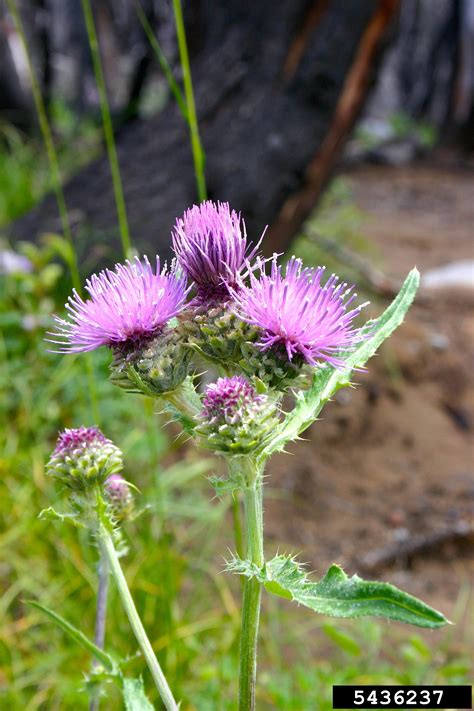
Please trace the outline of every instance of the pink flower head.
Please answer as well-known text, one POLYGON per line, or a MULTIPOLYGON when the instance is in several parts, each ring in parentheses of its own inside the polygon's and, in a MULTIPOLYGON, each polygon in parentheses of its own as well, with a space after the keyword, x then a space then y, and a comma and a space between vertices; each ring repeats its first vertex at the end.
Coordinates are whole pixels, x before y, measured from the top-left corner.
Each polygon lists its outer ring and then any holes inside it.
POLYGON ((258 394, 250 382, 241 376, 219 378, 216 382, 209 385, 203 398, 203 409, 201 415, 208 423, 214 425, 225 424, 234 425, 240 422, 243 414, 255 406, 260 406, 266 398, 258 394))
POLYGON ((141 261, 137 258, 132 262, 127 260, 126 264, 117 264, 114 271, 105 270, 87 280, 85 287, 91 298, 84 301, 74 289, 66 304, 69 320, 54 316, 58 326, 56 331, 48 334, 56 338, 49 340, 60 345, 59 352, 79 352, 93 350, 104 345, 110 346, 129 341, 134 342, 154 334, 183 309, 187 295, 186 280, 176 269, 174 263, 169 273, 166 268, 160 271, 160 259, 156 257, 156 267, 154 271, 147 257, 141 261))
POLYGON ((182 217, 177 220, 172 234, 173 248, 179 263, 185 272, 196 284, 199 298, 205 301, 215 297, 227 298, 229 286, 237 287, 239 276, 247 261, 254 257, 260 243, 247 254, 247 241, 244 222, 236 211, 231 211, 228 203, 206 201, 187 210, 182 217))
POLYGON ((301 260, 293 257, 287 263, 284 275, 275 255, 272 260, 270 274, 266 273, 264 261, 258 260, 257 265, 260 273, 258 277, 250 271, 250 285, 241 284, 239 289, 231 289, 234 313, 244 321, 257 327, 262 331, 259 347, 263 350, 276 346, 283 346, 290 361, 299 353, 308 364, 315 365, 318 360, 323 360, 338 368, 344 363, 337 354, 341 351, 350 350, 365 337, 360 329, 353 328, 352 323, 365 304, 349 309, 357 294, 351 294, 353 286, 349 287, 332 274, 323 286, 322 282, 326 267, 303 268, 301 260))
POLYGON ((67 429, 59 434, 53 456, 60 454, 66 456, 71 456, 73 452, 86 449, 92 445, 100 444, 111 444, 111 441, 106 438, 99 428, 95 426, 89 427, 82 427, 74 429, 67 429))

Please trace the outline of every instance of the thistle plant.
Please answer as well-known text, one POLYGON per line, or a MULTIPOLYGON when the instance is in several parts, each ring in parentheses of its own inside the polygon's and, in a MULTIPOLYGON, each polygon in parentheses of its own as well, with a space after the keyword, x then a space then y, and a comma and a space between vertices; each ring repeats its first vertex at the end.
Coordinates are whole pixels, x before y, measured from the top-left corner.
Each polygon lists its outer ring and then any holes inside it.
MULTIPOLYGON (((365 303, 357 305, 357 293, 334 274, 326 276, 324 267, 307 268, 295 256, 283 264, 277 254, 268 262, 258 255, 259 242, 254 248, 248 242, 242 218, 225 204, 208 201, 187 211, 173 229, 172 241, 176 259, 169 271, 152 270, 146 258, 106 271, 86 283, 90 298, 84 301, 75 293, 68 302, 69 317, 56 319, 58 328, 50 337, 65 352, 80 352, 107 345, 112 351, 111 379, 121 387, 162 400, 171 418, 178 419, 200 447, 211 449, 226 461, 228 475, 211 480, 219 495, 229 493, 243 501, 246 556, 235 555, 227 562, 227 570, 244 577, 240 649, 239 710, 244 711, 255 708, 258 632, 262 591, 298 602, 317 613, 339 617, 378 616, 433 629, 448 623, 444 616, 421 601, 386 583, 364 581, 357 576, 350 577, 336 564, 318 581, 312 581, 295 557, 279 555, 269 560, 265 558, 263 516, 264 471, 269 457, 300 437, 338 390, 351 385, 351 379, 402 322, 420 284, 417 269, 410 272, 397 297, 381 316, 364 324, 357 323, 365 303), (220 376, 201 393, 195 373, 205 360, 220 376)), ((118 480, 109 479, 111 503, 118 480)))
POLYGON ((100 552, 98 598, 94 643, 56 614, 36 604, 77 641, 91 651, 96 661, 90 680, 92 691, 91 710, 98 708, 97 680, 109 679, 118 683, 122 689, 125 703, 127 707, 134 703, 141 708, 152 708, 143 691, 141 679, 129 679, 124 676, 120 662, 103 650, 105 634, 108 579, 111 573, 117 587, 122 604, 142 653, 146 661, 166 709, 170 711, 175 711, 178 707, 147 636, 138 614, 120 564, 120 557, 127 552, 122 539, 119 524, 133 513, 133 498, 130 485, 121 474, 123 468, 122 453, 96 426, 65 430, 59 435, 56 447, 46 467, 46 473, 62 484, 69 495, 69 507, 65 513, 58 513, 51 508, 42 512, 41 517, 66 521, 80 527, 86 527, 97 544, 100 552))

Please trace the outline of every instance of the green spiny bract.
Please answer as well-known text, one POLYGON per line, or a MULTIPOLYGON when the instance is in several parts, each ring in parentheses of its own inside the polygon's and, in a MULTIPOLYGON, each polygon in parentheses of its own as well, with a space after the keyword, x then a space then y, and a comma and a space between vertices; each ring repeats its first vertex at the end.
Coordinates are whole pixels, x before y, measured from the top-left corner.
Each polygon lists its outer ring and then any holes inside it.
POLYGON ((118 347, 114 348, 114 355, 111 367, 111 378, 112 382, 128 391, 138 392, 155 397, 174 390, 184 381, 189 372, 191 351, 186 347, 180 334, 176 328, 165 327, 160 333, 138 345, 126 349, 118 347))
POLYGON ((209 304, 199 304, 182 312, 179 317, 179 328, 188 346, 208 361, 218 365, 229 375, 244 373, 250 378, 255 377, 264 383, 268 388, 283 391, 292 385, 296 385, 297 379, 301 379, 307 369, 304 360, 296 356, 291 362, 281 348, 277 347, 264 351, 257 345, 260 335, 259 330, 239 319, 229 307, 228 301, 209 304))

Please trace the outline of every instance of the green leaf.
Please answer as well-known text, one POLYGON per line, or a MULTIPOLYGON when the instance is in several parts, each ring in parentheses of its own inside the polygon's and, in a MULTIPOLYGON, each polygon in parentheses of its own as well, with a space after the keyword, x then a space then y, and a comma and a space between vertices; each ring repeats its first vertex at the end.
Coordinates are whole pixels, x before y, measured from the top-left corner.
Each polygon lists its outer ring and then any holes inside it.
POLYGON ((25 603, 42 612, 47 616, 61 629, 67 634, 77 643, 88 651, 100 661, 109 672, 117 673, 117 664, 111 656, 103 650, 98 647, 91 641, 79 630, 62 617, 43 605, 35 601, 27 601, 25 603))
POLYGON ((122 688, 123 698, 126 710, 127 711, 154 711, 154 707, 148 699, 145 692, 142 678, 124 678, 122 688))
POLYGON ((58 521, 62 523, 66 522, 80 528, 88 528, 80 519, 78 514, 72 513, 62 513, 57 511, 52 507, 48 507, 48 508, 41 510, 39 514, 38 513, 38 518, 42 520, 54 521, 58 521))
POLYGON ((262 450, 261 457, 266 458, 275 452, 283 449, 286 443, 295 439, 317 418, 324 405, 338 389, 350 385, 351 374, 354 369, 363 367, 369 358, 374 355, 379 347, 403 321, 405 314, 413 301, 420 282, 420 276, 418 271, 415 267, 408 275, 398 295, 381 316, 377 319, 368 321, 364 327, 365 331, 372 335, 363 341, 360 345, 345 358, 345 368, 337 368, 327 365, 316 370, 311 386, 306 392, 298 395, 295 407, 276 430, 275 434, 262 450))
POLYGON ((291 599, 319 613, 335 617, 350 618, 365 616, 376 616, 407 623, 422 627, 434 629, 449 623, 443 615, 416 598, 399 590, 389 583, 365 581, 355 575, 350 579, 339 566, 333 564, 320 582, 311 582, 300 564, 290 557, 276 556, 261 569, 250 562, 234 558, 227 566, 231 571, 250 577, 256 577, 269 592, 291 599))

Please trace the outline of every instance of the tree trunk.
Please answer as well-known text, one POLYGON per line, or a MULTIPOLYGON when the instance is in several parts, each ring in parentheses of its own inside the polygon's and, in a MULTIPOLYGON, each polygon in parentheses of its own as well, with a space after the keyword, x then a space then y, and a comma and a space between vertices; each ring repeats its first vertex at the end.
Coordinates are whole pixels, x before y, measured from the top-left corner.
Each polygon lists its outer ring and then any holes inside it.
MULTIPOLYGON (((271 0, 245 3, 240 0, 201 0, 188 6, 187 23, 188 39, 192 54, 192 69, 202 138, 207 158, 206 175, 210 199, 227 200, 244 214, 250 239, 257 240, 266 224, 271 225, 266 251, 283 250, 317 201, 346 138, 360 110, 374 74, 386 31, 397 8, 398 0, 286 0, 278 4, 271 0)), ((194 175, 187 127, 172 101, 153 120, 137 121, 119 131, 118 151, 133 242, 140 250, 169 256, 169 236, 175 217, 196 200, 194 175)), ((86 258, 85 271, 99 258, 119 256, 116 216, 108 160, 103 156, 74 177, 66 187, 66 202, 73 216, 80 250, 86 258)), ((24 238, 59 227, 53 197, 48 197, 39 207, 13 225, 13 236, 24 238)))

